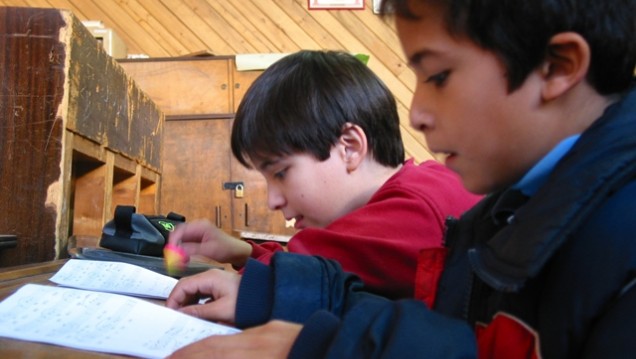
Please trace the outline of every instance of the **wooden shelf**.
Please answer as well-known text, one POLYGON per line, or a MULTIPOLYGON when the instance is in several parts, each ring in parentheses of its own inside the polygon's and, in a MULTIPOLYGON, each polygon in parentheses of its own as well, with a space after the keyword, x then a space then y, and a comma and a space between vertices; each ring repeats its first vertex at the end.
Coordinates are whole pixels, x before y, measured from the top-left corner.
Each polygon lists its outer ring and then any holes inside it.
POLYGON ((161 172, 161 146, 165 116, 157 106, 100 46, 80 21, 67 11, 54 9, 0 7, 0 23, 4 24, 0 33, 0 45, 7 50, 0 60, 4 92, 0 100, 0 212, 11 215, 0 217, 0 233, 18 236, 16 248, 0 249, 0 267, 5 267, 65 258, 69 235, 99 236, 104 223, 112 217, 117 204, 135 205, 144 213, 158 213, 161 172))

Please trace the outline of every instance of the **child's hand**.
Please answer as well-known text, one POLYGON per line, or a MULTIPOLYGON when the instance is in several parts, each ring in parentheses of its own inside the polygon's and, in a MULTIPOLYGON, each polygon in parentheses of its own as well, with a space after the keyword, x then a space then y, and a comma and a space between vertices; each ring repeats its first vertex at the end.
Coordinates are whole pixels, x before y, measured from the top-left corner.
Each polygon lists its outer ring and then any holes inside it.
POLYGON ((170 235, 169 240, 169 244, 180 247, 190 256, 197 255, 201 255, 221 263, 230 263, 237 267, 242 267, 250 256, 252 251, 251 245, 246 242, 231 236, 227 234, 207 220, 201 220, 178 225, 170 235))
POLYGON ((251 328, 237 334, 226 336, 211 336, 184 347, 172 354, 168 359, 187 358, 201 358, 212 359, 216 358, 229 359, 237 358, 244 359, 255 358, 255 359, 278 358, 287 358, 294 342, 302 329, 302 325, 298 324, 280 321, 272 321, 264 325, 251 328))
POLYGON ((238 274, 217 269, 212 269, 205 272, 182 278, 173 289, 166 302, 166 306, 196 317, 208 320, 230 323, 234 323, 235 319, 236 302, 241 278, 238 274), (209 298, 212 299, 203 304, 199 304, 200 300, 209 298))

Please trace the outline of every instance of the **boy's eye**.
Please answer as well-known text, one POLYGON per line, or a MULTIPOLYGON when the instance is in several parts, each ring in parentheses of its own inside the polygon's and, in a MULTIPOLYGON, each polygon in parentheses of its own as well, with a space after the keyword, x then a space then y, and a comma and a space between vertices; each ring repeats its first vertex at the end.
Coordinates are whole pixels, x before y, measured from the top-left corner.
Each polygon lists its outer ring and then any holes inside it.
POLYGON ((284 179, 287 170, 285 167, 285 169, 278 171, 274 173, 274 178, 281 180, 284 179))
POLYGON ((437 86, 443 86, 446 82, 451 71, 448 70, 441 72, 431 76, 424 81, 427 83, 431 83, 437 86))

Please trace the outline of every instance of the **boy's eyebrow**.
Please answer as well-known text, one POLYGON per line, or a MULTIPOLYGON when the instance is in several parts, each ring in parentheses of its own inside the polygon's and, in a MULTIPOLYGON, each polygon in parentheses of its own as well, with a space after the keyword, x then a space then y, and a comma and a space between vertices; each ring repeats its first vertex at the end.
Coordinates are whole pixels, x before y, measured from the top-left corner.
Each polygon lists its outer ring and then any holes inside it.
POLYGON ((270 167, 280 161, 280 159, 264 159, 259 165, 260 170, 263 171, 267 170, 268 167, 270 167))
POLYGON ((425 49, 420 51, 419 51, 412 55, 408 58, 408 65, 411 67, 415 67, 421 63, 423 59, 434 54, 435 54, 435 52, 431 50, 425 49))

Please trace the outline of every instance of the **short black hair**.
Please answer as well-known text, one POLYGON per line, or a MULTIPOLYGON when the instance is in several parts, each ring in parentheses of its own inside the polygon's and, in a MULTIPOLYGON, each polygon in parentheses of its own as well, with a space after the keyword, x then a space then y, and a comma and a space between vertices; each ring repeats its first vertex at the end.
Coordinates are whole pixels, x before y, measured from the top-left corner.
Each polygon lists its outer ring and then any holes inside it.
POLYGON ((547 46, 551 37, 559 33, 570 31, 580 34, 588 43, 591 49, 591 62, 587 80, 599 93, 605 95, 623 92, 631 87, 636 61, 636 1, 632 0, 383 0, 381 14, 394 14, 402 18, 416 20, 418 16, 409 5, 423 3, 440 7, 445 13, 447 27, 451 34, 463 34, 480 46, 495 53, 505 64, 507 71, 509 90, 513 91, 522 85, 529 73, 542 63, 549 50, 547 46))
POLYGON ((338 140, 346 123, 359 125, 366 134, 370 154, 378 163, 395 168, 404 161, 404 151, 395 99, 383 82, 361 61, 353 55, 338 51, 318 51, 304 50, 283 57, 263 72, 248 89, 238 108, 232 130, 231 145, 234 156, 246 167, 251 167, 249 158, 288 155, 299 153, 309 153, 322 162, 329 158, 331 148, 338 140))

